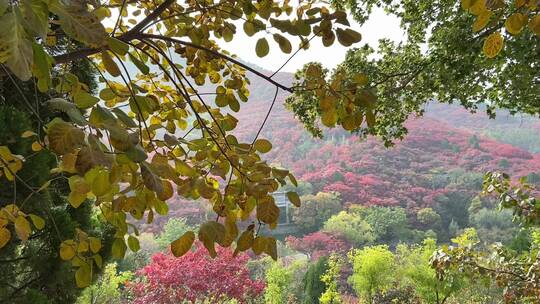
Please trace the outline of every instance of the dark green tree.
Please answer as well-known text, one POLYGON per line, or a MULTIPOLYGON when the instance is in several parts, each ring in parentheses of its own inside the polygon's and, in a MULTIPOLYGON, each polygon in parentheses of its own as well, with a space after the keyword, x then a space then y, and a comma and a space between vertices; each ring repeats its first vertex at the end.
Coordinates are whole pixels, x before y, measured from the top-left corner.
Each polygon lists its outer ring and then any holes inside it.
MULTIPOLYGON (((33 81, 23 82, 9 76, 4 76, 0 83, 0 87, 2 99, 0 103, 0 145, 8 148, 14 154, 21 155, 26 159, 23 167, 17 174, 17 178, 12 182, 0 178, 0 208, 12 203, 23 208, 25 213, 37 215, 45 221, 44 228, 37 233, 31 235, 28 241, 24 243, 18 240, 10 243, 0 251, 0 303, 73 303, 80 290, 75 287, 71 266, 60 259, 58 253, 62 240, 74 237, 77 228, 106 240, 111 238, 113 231, 100 223, 90 204, 77 209, 71 207, 65 198, 69 193, 67 178, 61 177, 51 181, 51 186, 46 189, 39 190, 50 178, 50 170, 58 165, 56 157, 49 151, 33 144, 36 135, 43 138, 44 134, 38 134, 19 140, 27 130, 40 130, 43 124, 62 114, 51 111, 46 102, 55 96, 39 93, 33 81)), ((72 73, 88 80, 92 89, 96 89, 94 71, 88 62, 82 61, 71 66, 72 73)))
POLYGON ((315 263, 310 265, 304 277, 304 291, 303 304, 319 304, 319 299, 324 292, 326 288, 325 282, 321 281, 321 276, 327 271, 328 265, 328 257, 322 257, 315 263))

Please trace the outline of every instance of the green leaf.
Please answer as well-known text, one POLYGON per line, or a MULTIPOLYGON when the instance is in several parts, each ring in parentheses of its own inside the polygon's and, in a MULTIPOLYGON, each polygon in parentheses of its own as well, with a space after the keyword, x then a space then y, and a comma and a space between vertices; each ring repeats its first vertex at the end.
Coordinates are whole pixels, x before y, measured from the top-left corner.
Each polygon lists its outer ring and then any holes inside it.
POLYGON ((47 101, 47 104, 51 109, 64 112, 69 116, 71 120, 77 124, 77 125, 84 126, 88 125, 88 123, 81 113, 74 104, 62 98, 54 98, 47 101))
POLYGON ((187 231, 179 238, 171 243, 171 250, 174 256, 176 257, 180 257, 187 253, 191 248, 195 239, 195 235, 193 231, 187 231))
POLYGON ((268 198, 265 198, 258 202, 256 213, 257 211, 257 219, 258 219, 265 223, 270 224, 277 222, 278 218, 279 218, 280 210, 277 206, 272 199, 268 198))
POLYGON ((82 288, 86 287, 90 285, 91 281, 92 274, 91 273, 90 266, 87 264, 82 264, 77 271, 76 270, 75 276, 77 287, 82 288))
POLYGON ((119 68, 107 51, 103 51, 102 53, 101 51, 102 58, 102 62, 104 66, 108 73, 114 77, 117 77, 121 75, 120 69, 119 68))
POLYGON ((256 46, 256 55, 259 57, 265 57, 269 52, 269 45, 266 39, 265 38, 261 38, 257 41, 256 46))
POLYGON ((147 75, 149 72, 149 67, 143 62, 134 56, 130 53, 129 56, 130 59, 137 68, 145 75, 147 75))
POLYGON ((277 261, 277 246, 276 239, 272 237, 268 237, 266 243, 266 247, 264 252, 268 254, 270 256, 276 261, 277 261))
POLYGON ((45 220, 42 218, 38 216, 33 214, 29 214, 30 217, 32 222, 36 228, 36 229, 40 230, 44 228, 45 224, 45 220))
POLYGON ((126 55, 129 50, 129 45, 124 42, 113 37, 108 36, 110 37, 107 37, 107 43, 109 46, 110 50, 111 50, 115 53, 121 55, 126 55))
POLYGON ((225 227, 221 224, 212 220, 201 225, 198 235, 199 239, 207 249, 211 257, 216 257, 217 255, 215 248, 215 243, 222 243, 225 238, 225 231, 226 233, 225 227))
POLYGON ((254 144, 254 148, 261 153, 265 153, 269 152, 272 148, 272 144, 268 140, 264 139, 257 139, 254 144))
POLYGON ((117 238, 113 241, 112 248, 112 257, 115 259, 123 259, 127 248, 123 238, 117 238))
POLYGON ((0 16, 3 15, 9 6, 9 0, 0 0, 0 16))
POLYGON ((129 247, 132 252, 136 252, 140 250, 140 245, 139 240, 135 237, 131 235, 130 235, 127 240, 128 244, 129 247))
POLYGON ((143 148, 139 145, 138 144, 125 151, 126 156, 132 161, 138 163, 143 161, 147 159, 147 154, 143 148))
POLYGON ((84 143, 85 133, 81 129, 77 128, 72 125, 61 120, 54 120, 49 126, 47 130, 49 142, 49 148, 54 152, 61 155, 67 154, 73 152, 77 148, 81 147, 84 143))
POLYGON ((36 78, 38 78, 38 82, 37 85, 40 92, 45 92, 52 86, 52 82, 50 74, 51 64, 53 60, 45 51, 42 46, 36 43, 33 43, 32 46, 33 49, 34 63, 32 70, 36 78))
POLYGON ((277 42, 282 52, 287 54, 291 53, 292 49, 292 46, 289 40, 283 36, 277 33, 273 35, 274 40, 277 42))
POLYGON ((39 36, 43 39, 46 39, 47 35, 49 22, 48 23, 49 11, 46 2, 42 0, 23 0, 20 6, 21 10, 26 26, 27 32, 34 33, 39 36))
POLYGON ((118 118, 123 123, 129 128, 135 128, 138 126, 131 117, 128 116, 125 112, 118 108, 113 108, 112 111, 118 118))
POLYGON ((70 1, 68 5, 64 5, 58 0, 52 0, 49 5, 50 11, 59 17, 59 22, 62 29, 67 35, 74 39, 84 43, 91 47, 98 47, 103 46, 107 33, 98 18, 87 10, 87 6, 84 2, 74 1, 70 1))
POLYGON ((0 63, 5 63, 12 72, 20 79, 24 81, 28 80, 32 77, 31 69, 33 62, 33 51, 31 41, 27 39, 25 31, 20 21, 20 18, 14 12, 10 12, 3 15, 0 19, 0 28, 5 29, 0 32, 0 63))
POLYGON ((291 192, 287 192, 287 196, 289 200, 294 206, 299 207, 300 207, 301 203, 301 201, 299 195, 295 192, 289 191, 291 192))
POLYGON ((93 96, 86 92, 82 91, 81 91, 76 94, 73 97, 75 104, 78 108, 85 109, 89 108, 93 106, 98 102, 99 102, 99 98, 93 96))
POLYGON ((355 43, 360 42, 362 37, 361 34, 353 30, 348 28, 344 30, 339 28, 336 29, 336 34, 339 42, 344 46, 348 47, 355 43))

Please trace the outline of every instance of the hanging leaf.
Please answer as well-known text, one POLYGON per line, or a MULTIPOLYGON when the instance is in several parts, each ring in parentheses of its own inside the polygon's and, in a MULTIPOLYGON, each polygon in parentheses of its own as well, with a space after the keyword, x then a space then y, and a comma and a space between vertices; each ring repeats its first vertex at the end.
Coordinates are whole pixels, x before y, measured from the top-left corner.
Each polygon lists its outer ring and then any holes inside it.
POLYGON ((91 277, 92 277, 90 269, 90 266, 87 264, 82 264, 77 271, 76 270, 75 276, 77 287, 82 288, 89 286, 91 282, 91 277))
POLYGON ((139 240, 135 237, 131 235, 130 235, 127 240, 128 244, 129 247, 132 252, 136 252, 140 250, 140 245, 139 240))
POLYGON ((195 239, 195 235, 193 231, 187 231, 179 238, 171 243, 171 251, 175 257, 180 257, 187 253, 191 248, 195 239))
POLYGON ((280 210, 271 198, 266 198, 261 200, 260 201, 257 206, 257 219, 258 219, 265 223, 270 224, 277 222, 278 218, 279 218, 280 210))
POLYGON ((59 17, 59 22, 64 32, 72 38, 93 47, 99 47, 104 45, 107 34, 104 27, 96 16, 89 12, 87 9, 86 3, 81 1, 70 1, 68 5, 64 5, 58 0, 52 0, 49 5, 50 11, 59 17))
POLYGON ((489 58, 493 58, 497 56, 500 52, 502 49, 504 45, 504 40, 502 36, 499 32, 495 32, 488 36, 484 42, 483 49, 483 53, 489 58))
POLYGON ((212 220, 201 225, 199 230, 198 237, 208 251, 211 257, 216 257, 217 255, 215 248, 215 243, 222 243, 225 238, 225 227, 221 224, 212 220))
POLYGON ((102 62, 104 66, 108 73, 112 75, 113 77, 117 77, 121 75, 120 69, 119 68, 107 51, 103 51, 102 53, 101 51, 102 62))
POLYGON ((129 45, 124 42, 113 37, 108 36, 110 37, 107 37, 107 43, 109 46, 110 50, 117 54, 122 55, 126 55, 129 50, 129 45))
POLYGON ((300 207, 301 203, 301 201, 299 195, 295 192, 289 191, 291 192, 287 192, 287 196, 289 200, 294 206, 299 207, 300 207))
POLYGON ((540 36, 540 14, 536 14, 535 16, 531 18, 531 20, 528 25, 530 30, 536 34, 538 36, 540 36))
POLYGON ((30 217, 33 224, 36 228, 36 229, 40 230, 44 228, 45 224, 45 220, 37 215, 31 214, 28 216, 30 217))
POLYGON ((516 35, 520 33, 525 25, 527 24, 527 17, 521 13, 518 12, 513 14, 506 19, 505 23, 505 27, 507 31, 513 35, 516 35))
POLYGON ((254 144, 254 148, 261 153, 265 153, 269 152, 272 148, 272 145, 268 140, 264 139, 257 139, 254 144))
POLYGON ((10 232, 7 228, 3 227, 0 227, 0 249, 6 245, 9 241, 11 237, 11 233, 10 232))
POLYGON ((78 108, 85 109, 89 108, 93 106, 99 102, 99 98, 93 96, 86 92, 82 91, 81 91, 76 94, 73 97, 75 104, 78 108))
POLYGON ((273 35, 274 40, 277 42, 282 52, 287 54, 291 53, 292 49, 292 46, 289 40, 283 36, 277 33, 273 35))
POLYGON ((265 38, 261 38, 257 41, 256 46, 256 55, 259 57, 265 57, 269 52, 269 45, 266 39, 265 38))
POLYGON ((115 238, 112 245, 112 257, 115 259, 120 259, 124 258, 125 254, 127 248, 123 238, 115 238))
POLYGON ((64 113, 68 114, 69 118, 78 125, 83 126, 89 125, 88 123, 81 113, 77 108, 74 103, 72 103, 62 98, 53 98, 49 100, 48 99, 47 104, 51 109, 64 112, 64 113))
POLYGON ((344 30, 340 28, 336 28, 336 34, 339 42, 344 46, 348 47, 355 43, 356 43, 360 42, 362 38, 361 34, 349 28, 348 28, 344 30))
POLYGON ((61 120, 54 120, 49 126, 47 130, 48 137, 49 141, 49 148, 56 153, 62 155, 67 154, 82 146, 84 143, 85 134, 82 130, 77 128, 72 125, 61 120))
POLYGON ((70 260, 74 257, 76 253, 75 248, 75 244, 73 240, 68 240, 63 242, 62 242, 60 246, 60 256, 62 260, 70 260))
POLYGON ((89 247, 92 252, 95 253, 99 252, 102 246, 101 241, 100 239, 93 237, 89 237, 89 247))
POLYGON ((14 12, 10 12, 3 15, 0 19, 0 27, 5 30, 0 31, 0 63, 5 63, 13 73, 20 79, 24 81, 28 80, 32 77, 31 69, 33 62, 33 51, 31 41, 27 39, 23 26, 21 24, 19 19, 14 12))
POLYGON ((492 15, 492 12, 490 11, 485 11, 485 12, 479 15, 473 25, 473 31, 476 32, 477 32, 485 28, 485 27, 489 22, 492 15))
POLYGON ((43 39, 46 39, 48 30, 48 22, 49 12, 46 1, 40 0, 23 0, 20 6, 26 27, 30 32, 35 34, 39 36, 43 39))
POLYGON ((137 68, 145 75, 147 75, 149 72, 149 68, 147 65, 137 58, 130 53, 129 56, 130 59, 137 68))

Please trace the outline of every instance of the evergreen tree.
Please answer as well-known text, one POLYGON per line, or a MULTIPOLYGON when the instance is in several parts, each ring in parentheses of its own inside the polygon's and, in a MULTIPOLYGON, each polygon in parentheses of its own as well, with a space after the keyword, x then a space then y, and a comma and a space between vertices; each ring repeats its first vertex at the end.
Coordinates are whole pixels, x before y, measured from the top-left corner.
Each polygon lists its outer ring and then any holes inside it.
POLYGON ((315 263, 310 265, 305 275, 304 280, 304 297, 303 304, 319 304, 319 299, 324 292, 326 288, 326 284, 321 280, 321 276, 324 275, 327 270, 328 266, 328 257, 322 257, 315 263))
MULTIPOLYGON (((38 189, 50 180, 50 170, 58 165, 56 158, 49 150, 41 149, 35 138, 43 138, 44 134, 29 135, 24 133, 29 130, 42 130, 44 124, 61 114, 51 111, 46 102, 55 96, 39 93, 33 81, 23 82, 7 76, 0 80, 1 102, 0 100, 0 146, 8 148, 12 154, 24 156, 25 160, 23 168, 17 173, 18 178, 11 182, 5 179, 0 179, 0 208, 12 204, 18 207, 24 206, 24 213, 38 215, 46 223, 38 233, 32 235, 25 244, 18 240, 10 243, 0 251, 0 303, 69 303, 74 301, 79 291, 75 286, 72 267, 59 258, 58 253, 62 240, 74 237, 77 228, 104 239, 109 239, 113 232, 110 228, 101 225, 90 204, 86 204, 79 208, 72 208, 66 200, 70 190, 65 176, 50 181, 52 187, 42 190, 38 189)), ((94 72, 87 60, 71 65, 70 73, 87 80, 91 89, 95 89, 94 72)), ((38 219, 34 226, 41 226, 38 219)))

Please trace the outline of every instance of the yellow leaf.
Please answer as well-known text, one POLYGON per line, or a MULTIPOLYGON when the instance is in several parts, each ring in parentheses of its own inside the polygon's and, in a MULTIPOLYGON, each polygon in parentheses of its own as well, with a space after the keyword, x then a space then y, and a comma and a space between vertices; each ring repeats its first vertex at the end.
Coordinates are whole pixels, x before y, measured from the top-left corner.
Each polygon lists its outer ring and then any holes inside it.
POLYGON ((101 196, 105 195, 110 192, 111 188, 111 185, 109 177, 109 172, 106 170, 100 170, 93 180, 92 183, 92 193, 97 196, 101 196))
POLYGON ((102 57, 102 62, 104 66, 108 73, 115 77, 117 77, 121 75, 120 69, 119 68, 107 51, 104 51, 101 53, 102 57))
POLYGON ((89 243, 86 241, 80 241, 78 244, 77 248, 77 252, 79 253, 83 253, 88 251, 89 249, 89 243))
POLYGON ((477 18, 473 25, 473 31, 476 32, 477 32, 483 29, 488 23, 492 15, 491 11, 485 11, 477 17, 477 18))
POLYGON ((70 124, 61 120, 54 120, 49 126, 47 131, 48 135, 49 143, 49 148, 56 153, 62 155, 73 152, 75 149, 80 147, 84 144, 85 134, 81 129, 77 128, 70 124))
POLYGON ((11 237, 11 233, 10 232, 7 228, 3 227, 1 227, 0 230, 0 248, 4 247, 7 244, 11 237))
POLYGON ((461 0, 461 5, 463 9, 468 10, 470 8, 472 4, 472 0, 461 0))
POLYGON ((103 261, 101 256, 98 254, 93 255, 92 257, 94 260, 96 264, 99 268, 102 268, 103 261))
POLYGON ((249 230, 244 231, 240 236, 237 242, 237 245, 235 251, 235 255, 236 253, 245 251, 251 248, 253 244, 254 238, 254 233, 253 229, 249 228, 247 229, 249 230))
POLYGON ((45 224, 45 223, 44 219, 38 216, 33 214, 29 214, 30 218, 31 218, 32 222, 37 229, 40 230, 44 228, 45 224))
POLYGON ((280 211, 280 210, 274 202, 273 199, 267 197, 265 198, 260 200, 257 206, 257 218, 263 222, 269 224, 271 224, 277 221, 279 217, 280 211))
POLYGON ((515 13, 510 16, 509 16, 505 22, 505 27, 507 31, 513 35, 516 35, 520 33, 527 22, 527 17, 521 13, 515 13))
POLYGON ((277 244, 275 238, 269 237, 266 242, 266 247, 264 252, 268 254, 268 255, 272 257, 272 259, 277 260, 277 244))
POLYGON ((28 221, 24 216, 20 215, 18 215, 14 223, 15 227, 15 230, 18 236, 23 242, 27 241, 31 231, 30 223, 28 221))
POLYGON ((502 36, 499 32, 495 32, 488 36, 487 38, 484 42, 483 49, 483 53, 489 58, 493 58, 497 56, 500 52, 502 49, 504 44, 504 40, 502 36))
POLYGON ((162 180, 163 189, 164 190, 159 193, 158 194, 158 198, 163 201, 165 201, 171 198, 174 194, 174 190, 170 182, 166 180, 162 180))
POLYGON ((180 257, 187 253, 190 250, 195 239, 195 235, 193 231, 187 231, 179 238, 171 243, 171 251, 175 257, 180 257))
POLYGON ((261 153, 265 153, 269 152, 272 148, 272 145, 268 140, 264 139, 257 139, 254 144, 254 148, 261 153))
POLYGON ((93 237, 89 237, 89 244, 90 250, 94 253, 98 253, 101 248, 101 240, 97 238, 93 237))
POLYGON ((36 141, 32 143, 31 147, 32 151, 37 152, 37 151, 41 151, 43 147, 42 146, 39 142, 36 141))
POLYGON ((327 127, 332 128, 330 127, 334 127, 338 119, 338 117, 337 112, 333 109, 330 110, 322 113, 321 118, 322 123, 327 127))
POLYGON ((60 248, 60 255, 61 259, 66 260, 71 260, 75 255, 75 242, 72 240, 69 240, 62 242, 60 248))
POLYGON ((300 207, 301 203, 301 201, 299 195, 295 192, 289 191, 291 192, 287 192, 287 196, 290 202, 297 207, 300 207))
POLYGON ((70 173, 76 173, 76 169, 75 165, 77 160, 77 155, 73 153, 69 153, 64 155, 63 154, 60 165, 61 170, 70 173))
POLYGON ((31 131, 25 131, 21 136, 22 138, 26 138, 31 137, 37 135, 35 132, 31 131))
POLYGON ((469 9, 470 12, 475 15, 479 15, 483 13, 487 10, 486 4, 486 0, 473 0, 472 3, 472 4, 469 9))
POLYGON ((198 237, 200 241, 201 241, 208 251, 211 257, 215 258, 217 254, 215 250, 215 244, 216 242, 220 244, 224 242, 225 236, 225 227, 221 224, 217 222, 213 221, 209 221, 203 224, 202 224, 199 230, 198 237))
POLYGON ((82 264, 76 272, 75 275, 76 283, 79 288, 83 288, 89 286, 91 282, 91 278, 92 276, 91 271, 89 265, 85 263, 86 264, 82 264))
POLYGON ((267 246, 267 238, 262 236, 258 236, 254 239, 252 247, 253 252, 257 255, 259 255, 265 251, 267 246))
POLYGON ((528 26, 529 26, 529 29, 534 32, 537 36, 540 36, 540 14, 538 14, 531 18, 531 19, 528 26))

